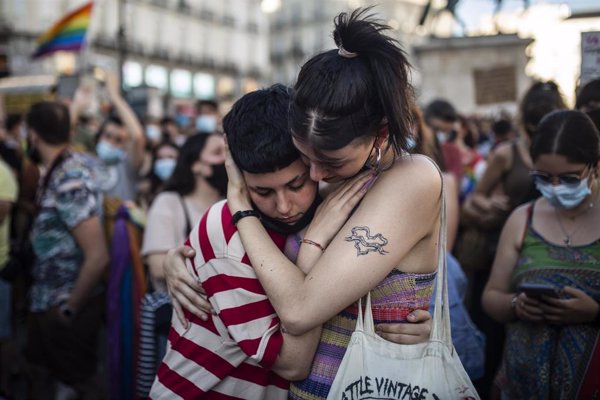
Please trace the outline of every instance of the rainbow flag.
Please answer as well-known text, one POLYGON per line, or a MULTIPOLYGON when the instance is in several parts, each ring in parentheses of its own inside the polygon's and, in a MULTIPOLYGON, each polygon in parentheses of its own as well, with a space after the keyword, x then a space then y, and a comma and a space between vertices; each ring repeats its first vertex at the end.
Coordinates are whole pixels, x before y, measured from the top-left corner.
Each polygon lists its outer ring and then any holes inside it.
POLYGON ((37 39, 38 46, 31 58, 38 58, 60 50, 65 51, 78 51, 84 46, 86 38, 86 33, 90 23, 93 4, 92 1, 73 11, 61 19, 37 39))

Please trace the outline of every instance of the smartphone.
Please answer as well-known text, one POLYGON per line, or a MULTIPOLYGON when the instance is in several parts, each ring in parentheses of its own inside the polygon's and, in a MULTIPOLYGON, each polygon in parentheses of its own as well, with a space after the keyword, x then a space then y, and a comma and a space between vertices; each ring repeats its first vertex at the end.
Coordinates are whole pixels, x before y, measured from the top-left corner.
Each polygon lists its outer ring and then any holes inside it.
POLYGON ((544 296, 555 298, 560 298, 561 291, 562 290, 552 285, 539 283, 522 282, 518 288, 518 292, 524 292, 528 297, 538 299, 544 296))

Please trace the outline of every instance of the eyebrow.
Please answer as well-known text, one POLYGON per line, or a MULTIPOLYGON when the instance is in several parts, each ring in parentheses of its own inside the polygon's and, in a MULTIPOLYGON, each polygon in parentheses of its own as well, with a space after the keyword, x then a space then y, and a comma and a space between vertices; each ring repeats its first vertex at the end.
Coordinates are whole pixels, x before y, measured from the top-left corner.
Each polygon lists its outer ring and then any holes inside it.
MULTIPOLYGON (((309 171, 307 171, 303 173, 299 175, 298 175, 287 182, 283 185, 289 185, 305 177, 309 174, 309 171)), ((273 188, 272 187, 252 186, 251 187, 252 189, 257 190, 273 190, 273 188)))

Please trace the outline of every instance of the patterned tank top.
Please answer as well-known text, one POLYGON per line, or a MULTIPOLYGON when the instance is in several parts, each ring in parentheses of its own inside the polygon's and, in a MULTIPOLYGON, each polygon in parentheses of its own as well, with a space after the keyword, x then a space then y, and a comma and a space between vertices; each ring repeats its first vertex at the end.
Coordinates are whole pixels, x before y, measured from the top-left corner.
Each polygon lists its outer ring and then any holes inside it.
MULTIPOLYGON (((358 311, 357 302, 335 316, 323 325, 320 341, 313 362, 309 377, 305 380, 291 383, 289 399, 326 399, 349 342, 351 335, 355 329, 358 311)), ((371 291, 373 317, 375 323, 400 323, 407 322, 407 317, 409 313, 417 309, 428 310, 434 286, 436 272, 424 274, 406 273, 394 269, 380 284, 371 291)))
MULTIPOLYGON (((600 367, 600 328, 591 324, 557 325, 516 320, 507 324, 507 331, 502 364, 496 382, 508 398, 521 399, 567 399, 591 398, 581 394, 588 390, 600 390, 600 381, 593 371, 600 367)), ((582 290, 595 300, 600 302, 600 239, 586 245, 566 247, 549 242, 534 228, 532 221, 533 204, 528 209, 529 217, 518 260, 511 277, 510 290, 516 292, 518 285, 524 281, 548 284, 558 288, 569 286, 582 290)))

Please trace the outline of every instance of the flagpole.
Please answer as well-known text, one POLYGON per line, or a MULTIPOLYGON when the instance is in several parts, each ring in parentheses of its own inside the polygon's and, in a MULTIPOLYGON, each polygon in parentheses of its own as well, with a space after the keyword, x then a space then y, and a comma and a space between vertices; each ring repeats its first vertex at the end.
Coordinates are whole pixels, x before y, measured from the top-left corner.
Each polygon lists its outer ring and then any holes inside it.
POLYGON ((89 25, 84 37, 83 47, 80 53, 81 65, 78 71, 85 73, 87 69, 90 65, 90 61, 91 43, 89 42, 90 38, 90 32, 92 31, 94 24, 94 16, 96 13, 96 7, 99 7, 102 2, 91 1, 90 3, 93 3, 92 9, 90 15, 90 20, 89 25))

